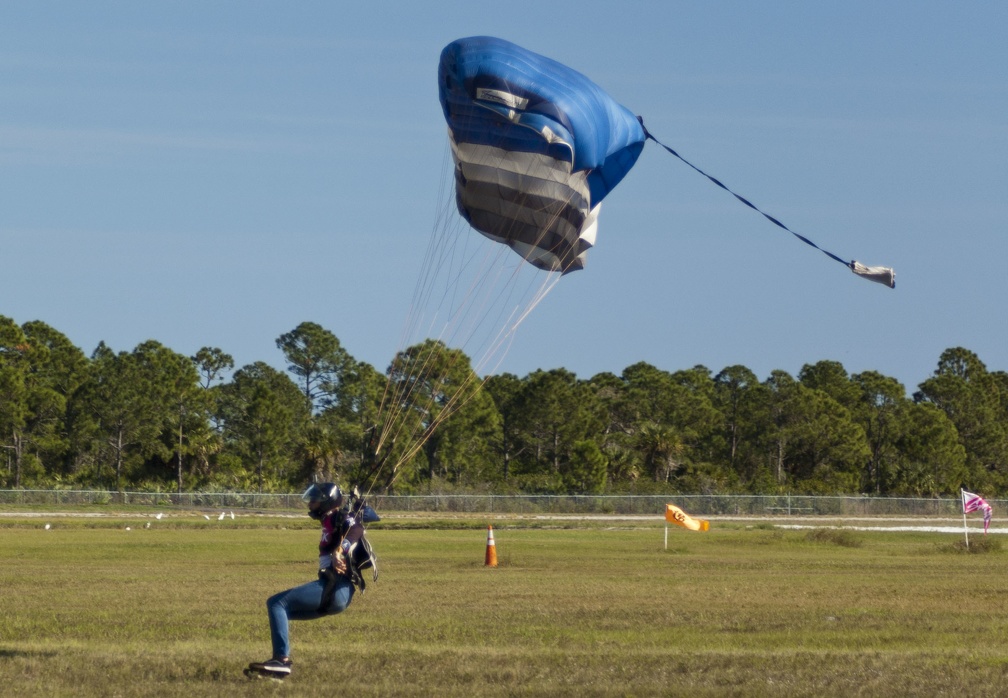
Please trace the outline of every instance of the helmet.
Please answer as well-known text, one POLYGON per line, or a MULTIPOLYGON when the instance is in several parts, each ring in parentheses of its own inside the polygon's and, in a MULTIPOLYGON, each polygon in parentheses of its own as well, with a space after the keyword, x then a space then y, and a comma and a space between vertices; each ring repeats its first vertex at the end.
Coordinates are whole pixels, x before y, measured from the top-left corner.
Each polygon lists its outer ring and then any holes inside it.
POLYGON ((339 486, 333 483, 318 483, 310 486, 301 497, 308 505, 310 518, 321 520, 329 512, 340 507, 343 502, 343 495, 339 486))

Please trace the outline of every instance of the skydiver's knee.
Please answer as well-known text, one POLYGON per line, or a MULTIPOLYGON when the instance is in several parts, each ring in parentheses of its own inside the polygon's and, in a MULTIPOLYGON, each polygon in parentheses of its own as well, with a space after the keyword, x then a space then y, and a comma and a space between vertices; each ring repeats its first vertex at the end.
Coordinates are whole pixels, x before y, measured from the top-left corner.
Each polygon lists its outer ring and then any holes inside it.
POLYGON ((285 592, 281 592, 276 594, 275 594, 267 599, 266 604, 268 610, 272 609, 277 606, 283 604, 283 599, 285 595, 285 592))

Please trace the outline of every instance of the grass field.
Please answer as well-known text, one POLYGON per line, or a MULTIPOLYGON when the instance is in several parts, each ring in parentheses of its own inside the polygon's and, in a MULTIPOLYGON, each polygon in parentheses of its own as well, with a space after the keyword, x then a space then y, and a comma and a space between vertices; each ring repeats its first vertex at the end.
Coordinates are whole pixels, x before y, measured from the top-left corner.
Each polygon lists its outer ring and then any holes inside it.
POLYGON ((673 529, 665 551, 661 523, 585 523, 583 528, 527 528, 516 522, 494 521, 500 567, 484 568, 485 521, 398 525, 394 514, 368 532, 380 557, 381 577, 340 616, 291 625, 295 672, 285 683, 247 680, 240 671, 249 662, 270 656, 265 600, 271 593, 314 578, 317 534, 308 518, 205 521, 201 516, 174 516, 145 530, 144 519, 0 519, 0 696, 313 696, 335 694, 427 696, 534 695, 565 696, 878 696, 999 695, 1008 679, 1008 557, 997 544, 970 537, 978 554, 967 554, 950 534, 780 530, 768 524, 718 523, 706 534, 673 529))

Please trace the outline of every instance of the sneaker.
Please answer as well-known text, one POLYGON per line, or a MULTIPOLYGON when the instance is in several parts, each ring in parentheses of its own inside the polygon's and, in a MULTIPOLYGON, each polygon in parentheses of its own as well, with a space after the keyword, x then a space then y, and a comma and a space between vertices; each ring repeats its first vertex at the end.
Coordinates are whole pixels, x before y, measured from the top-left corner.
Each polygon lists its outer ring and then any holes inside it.
POLYGON ((264 674, 273 675, 280 677, 285 677, 291 674, 292 666, 292 661, 288 658, 273 658, 265 662, 259 663, 254 663, 249 667, 264 674))

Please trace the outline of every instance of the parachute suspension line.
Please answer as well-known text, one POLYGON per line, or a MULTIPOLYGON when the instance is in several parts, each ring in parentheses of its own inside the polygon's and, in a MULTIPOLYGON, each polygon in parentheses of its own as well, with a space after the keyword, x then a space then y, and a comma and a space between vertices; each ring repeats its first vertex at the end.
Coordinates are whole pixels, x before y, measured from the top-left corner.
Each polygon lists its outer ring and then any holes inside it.
POLYGON ((483 239, 469 228, 469 224, 455 214, 454 190, 444 185, 454 180, 454 164, 448 148, 445 156, 436 217, 400 341, 399 359, 392 365, 381 402, 382 424, 376 430, 375 463, 368 475, 368 494, 383 480, 390 487, 408 463, 422 448, 436 429, 475 396, 503 359, 519 326, 557 283, 562 273, 537 270, 507 247, 483 239), (458 346, 461 350, 448 352, 448 362, 439 359, 436 349, 427 352, 422 344, 414 352, 406 349, 412 338, 435 338, 446 346, 458 346), (463 382, 445 386, 445 380, 467 353, 474 363, 463 382), (417 413, 415 418, 404 418, 410 411, 417 413), (492 363, 494 368, 487 374, 482 373, 492 363))
MULTIPOLYGON (((430 286, 430 275, 437 267, 435 260, 443 255, 443 235, 438 236, 437 231, 444 229, 444 221, 449 219, 445 189, 446 178, 443 174, 447 171, 448 161, 447 155, 442 164, 442 174, 439 194, 437 199, 439 203, 424 259, 420 267, 421 271, 414 288, 411 305, 406 317, 399 343, 400 349, 405 348, 408 337, 413 334, 422 315, 417 309, 421 306, 421 300, 424 296, 424 289, 430 286)), ((386 412, 385 408, 390 407, 389 421, 395 420, 398 413, 396 406, 402 401, 390 393, 390 384, 386 382, 380 405, 380 412, 386 412)), ((385 446, 385 439, 389 436, 386 424, 384 425, 378 436, 378 441, 374 450, 379 454, 385 446)))
MULTIPOLYGON (((414 433, 410 435, 408 449, 396 459, 392 466, 392 475, 385 486, 391 486, 401 473, 401 466, 408 462, 422 449, 427 440, 440 425, 465 406, 468 401, 473 399, 505 356, 516 329, 538 303, 543 299, 559 277, 559 273, 555 272, 548 275, 555 277, 542 287, 534 300, 520 312, 518 319, 501 330, 494 345, 488 350, 484 359, 476 365, 463 382, 454 392, 434 419, 418 435, 414 433), (483 378, 478 378, 478 373, 492 356, 497 356, 497 362, 492 370, 485 374, 483 378), (469 389, 473 382, 478 380, 479 384, 475 388, 469 389)), ((377 482, 382 468, 378 468, 375 472, 368 490, 370 492, 377 482)), ((412 381, 410 386, 415 385, 418 381, 412 381)))
POLYGON ((476 373, 485 372, 486 376, 495 373, 500 364, 506 356, 519 326, 545 297, 558 281, 561 276, 559 272, 540 272, 546 277, 543 282, 534 292, 526 304, 513 307, 509 315, 492 340, 486 345, 486 349, 477 359, 472 371, 476 373))
MULTIPOLYGON (((414 303, 410 315, 418 322, 421 314, 417 309, 431 308, 430 300, 435 289, 429 278, 437 269, 446 269, 452 275, 445 279, 445 286, 439 308, 448 308, 449 317, 439 333, 431 331, 439 324, 437 317, 431 317, 426 336, 436 335, 447 343, 468 347, 482 326, 501 327, 500 319, 507 310, 507 300, 517 291, 515 278, 524 264, 516 265, 509 280, 501 280, 508 266, 500 261, 509 258, 511 253, 504 247, 484 244, 481 249, 486 251, 482 265, 473 276, 470 284, 460 296, 456 295, 462 286, 459 282, 465 271, 479 266, 475 252, 471 255, 458 252, 459 238, 465 241, 467 248, 471 241, 480 240, 458 219, 445 214, 435 231, 441 230, 443 234, 433 236, 424 266, 429 275, 422 277, 414 294, 414 303), (497 315, 492 314, 493 306, 497 306, 497 315), (467 320, 475 322, 468 326, 464 324, 467 320)), ((541 299, 548 287, 546 281, 528 304, 528 310, 520 314, 518 322, 509 322, 510 332, 541 299)), ((468 352, 478 360, 483 354, 485 346, 468 352)), ((500 342, 492 341, 490 353, 500 348, 500 342)), ((511 314, 513 318, 523 301, 519 300, 511 314)), ((406 329, 408 334, 416 332, 416 321, 413 326, 406 329)), ((447 155, 444 170, 449 168, 447 155)), ((446 201, 442 214, 449 208, 446 201)), ((443 199, 449 198, 442 189, 443 199)), ((405 339, 400 346, 405 347, 405 339)))
MULTIPOLYGON (((406 434, 407 449, 396 457, 391 467, 391 476, 386 484, 390 486, 401 473, 401 467, 419 453, 428 439, 440 425, 473 398, 503 358, 518 326, 559 280, 560 274, 556 272, 545 274, 539 271, 533 275, 537 278, 546 277, 525 307, 516 307, 491 342, 483 346, 475 358, 475 364, 461 385, 455 386, 440 410, 430 422, 425 424, 418 422, 413 430, 406 434), (496 356, 494 368, 481 379, 477 377, 496 356), (471 386, 476 381, 480 382, 478 386, 471 386)), ((415 394, 426 381, 438 385, 454 367, 458 354, 452 354, 452 361, 440 371, 429 363, 434 357, 432 353, 425 357, 419 369, 413 371, 412 378, 399 384, 403 387, 395 391, 380 443, 394 430, 393 442, 401 435, 406 421, 395 418, 406 410, 408 405, 415 403, 415 394)), ((381 467, 374 472, 369 490, 376 486, 381 472, 381 467)), ((431 405, 417 405, 429 413, 431 405)), ((484 311, 481 306, 476 316, 482 317, 484 311)), ((500 324, 499 320, 490 324, 495 327, 500 324)), ((506 258, 512 258, 509 251, 506 258)))
POLYGON ((728 187, 719 180, 692 163, 670 147, 660 141, 650 133, 644 124, 642 116, 638 118, 646 138, 653 141, 662 148, 717 186, 730 194, 743 204, 761 215, 776 226, 791 234, 808 245, 818 250, 830 258, 842 264, 858 275, 890 287, 895 288, 895 273, 890 267, 868 267, 854 260, 846 260, 829 251, 822 248, 806 237, 792 230, 779 220, 759 208, 745 198, 728 187))
MULTIPOLYGON (((494 301, 499 309, 494 320, 481 308, 476 317, 480 318, 478 325, 485 324, 492 328, 499 328, 494 337, 473 353, 475 364, 473 368, 478 374, 493 362, 493 368, 489 372, 494 372, 505 356, 518 326, 549 292, 561 277, 560 273, 540 270, 533 273, 523 291, 520 290, 519 277, 523 270, 528 271, 531 264, 527 258, 512 266, 509 278, 502 284, 503 288, 496 298, 486 297, 486 301, 494 301), (511 299, 516 296, 517 300, 512 304, 511 299), (542 283, 536 283, 540 278, 542 283)), ((533 246, 539 245, 560 215, 558 210, 541 227, 541 231, 533 246)), ((510 260, 513 253, 504 246, 492 245, 492 249, 503 259, 510 260)), ((496 265, 497 274, 502 274, 508 265, 496 265)), ((520 206, 529 198, 527 194, 515 203, 520 206)), ((530 171, 526 171, 524 176, 534 176, 530 171)), ((462 344, 467 347, 470 337, 462 344)), ((473 335, 477 332, 474 326, 473 335)))
MULTIPOLYGON (((423 447, 428 439, 441 424, 477 394, 488 377, 478 379, 475 372, 470 372, 465 379, 449 397, 442 408, 430 422, 425 425, 418 423, 418 429, 409 434, 407 449, 395 459, 391 469, 392 473, 385 486, 391 486, 401 471, 401 466, 411 460, 423 447), (476 379, 480 382, 476 388, 467 390, 476 379)), ((384 465, 383 460, 378 467, 374 470, 368 492, 377 484, 378 478, 384 465)), ((407 392, 407 398, 413 391, 413 387, 423 382, 423 380, 412 380, 410 388, 407 392)), ((437 382, 446 375, 452 364, 443 373, 435 376, 433 381, 437 382)), ((429 403, 420 406, 429 412, 429 403)), ((404 404, 408 401, 404 399, 400 403, 404 404)), ((421 369, 420 374, 424 373, 425 369, 421 369)), ((404 423, 400 419, 400 426, 404 423)))
POLYGON ((423 319, 423 310, 428 304, 430 295, 433 291, 437 269, 443 268, 455 248, 450 245, 451 219, 450 205, 452 199, 447 195, 445 185, 450 165, 450 158, 446 152, 442 165, 441 185, 438 197, 439 204, 435 214, 435 221, 432 228, 428 246, 414 290, 411 304, 400 340, 400 348, 405 348, 409 337, 414 336, 418 325, 423 319))
POLYGON ((471 399, 478 391, 486 380, 486 378, 480 380, 477 388, 469 391, 469 396, 463 399, 459 397, 476 377, 474 373, 465 380, 448 400, 438 415, 418 434, 412 435, 407 448, 394 462, 392 468, 392 474, 388 481, 387 486, 391 486, 401 471, 401 466, 411 460, 424 446, 432 434, 443 422, 471 399))
MULTIPOLYGON (((452 259, 456 247, 450 243, 453 236, 451 218, 449 211, 449 200, 444 187, 447 177, 443 175, 441 179, 442 187, 438 200, 442 204, 437 212, 428 247, 414 293, 412 303, 400 342, 400 352, 406 349, 409 338, 419 335, 418 327, 424 322, 429 323, 427 335, 436 322, 436 317, 426 317, 425 312, 431 305, 430 299, 435 290, 437 270, 447 268, 453 268, 452 259)), ((400 435, 405 421, 398 418, 407 410, 414 392, 432 371, 425 366, 421 366, 413 379, 386 384, 386 394, 382 400, 382 410, 386 415, 379 440, 379 449, 384 448, 386 441, 390 436, 393 443, 400 435), (395 388, 389 393, 390 388, 395 388)), ((442 173, 447 172, 449 159, 446 155, 442 173)), ((451 289, 454 281, 448 278, 447 289, 451 289)), ((375 472, 375 483, 380 472, 375 472)))
MULTIPOLYGON (((414 321, 413 326, 407 328, 406 335, 416 336, 417 325, 422 318, 422 310, 434 308, 431 299, 436 290, 434 278, 439 270, 443 270, 444 284, 441 300, 435 307, 448 310, 448 319, 439 321, 437 312, 431 315, 425 336, 436 335, 440 338, 454 342, 457 334, 466 328, 461 325, 470 315, 470 308, 479 306, 475 298, 484 298, 483 304, 493 301, 489 291, 484 293, 483 289, 492 286, 501 273, 500 265, 495 262, 504 256, 504 251, 494 246, 482 246, 485 252, 481 267, 477 258, 478 252, 467 252, 473 238, 466 224, 449 214, 449 197, 442 191, 442 197, 446 204, 441 208, 442 219, 435 227, 430 248, 423 266, 426 273, 419 281, 410 315, 414 321), (493 272, 493 276, 480 273, 474 274, 469 286, 459 298, 458 293, 462 286, 460 280, 467 271, 476 268, 493 272), (434 328, 443 323, 440 332, 433 332, 434 328), (459 240, 465 242, 464 246, 459 244, 459 240)), ((405 347, 405 338, 400 346, 405 347)), ((482 313, 473 317, 483 317, 482 313)), ((468 343, 469 337, 462 343, 468 343)))
MULTIPOLYGON (((446 151, 442 166, 441 186, 437 199, 438 204, 428 244, 403 328, 399 344, 400 351, 405 349, 410 337, 416 336, 418 327, 424 319, 424 309, 429 304, 428 299, 434 287, 436 273, 445 263, 445 257, 451 254, 452 248, 448 243, 451 226, 451 200, 446 192, 447 174, 451 159, 446 151)), ((389 455, 388 451, 399 437, 402 423, 400 416, 407 408, 409 395, 414 386, 398 383, 394 387, 390 381, 386 381, 378 412, 385 415, 373 449, 376 462, 373 472, 369 476, 371 480, 368 492, 373 489, 389 455), (394 424, 400 424, 399 429, 393 429, 394 424)))
MULTIPOLYGON (((425 424, 418 422, 413 430, 406 434, 407 449, 394 459, 386 486, 391 486, 401 472, 401 467, 419 453, 428 439, 441 424, 474 398, 506 353, 507 347, 518 326, 555 284, 560 277, 560 273, 550 273, 525 307, 513 310, 506 323, 486 349, 461 384, 454 387, 450 395, 432 420, 425 424), (494 357, 498 358, 494 368, 481 379, 478 375, 494 357), (472 387, 477 380, 479 385, 472 387)), ((440 371, 428 362, 434 357, 432 352, 418 370, 414 371, 412 379, 403 382, 404 388, 397 391, 390 413, 401 414, 415 401, 415 394, 426 381, 438 385, 455 366, 454 360, 461 357, 457 354, 452 354, 452 361, 440 371)), ((390 416, 383 431, 384 438, 392 431, 396 432, 393 442, 399 437, 406 421, 390 416)), ((379 467, 374 473, 368 491, 376 485, 383 469, 379 467)), ((417 406, 430 414, 431 404, 417 406)))

